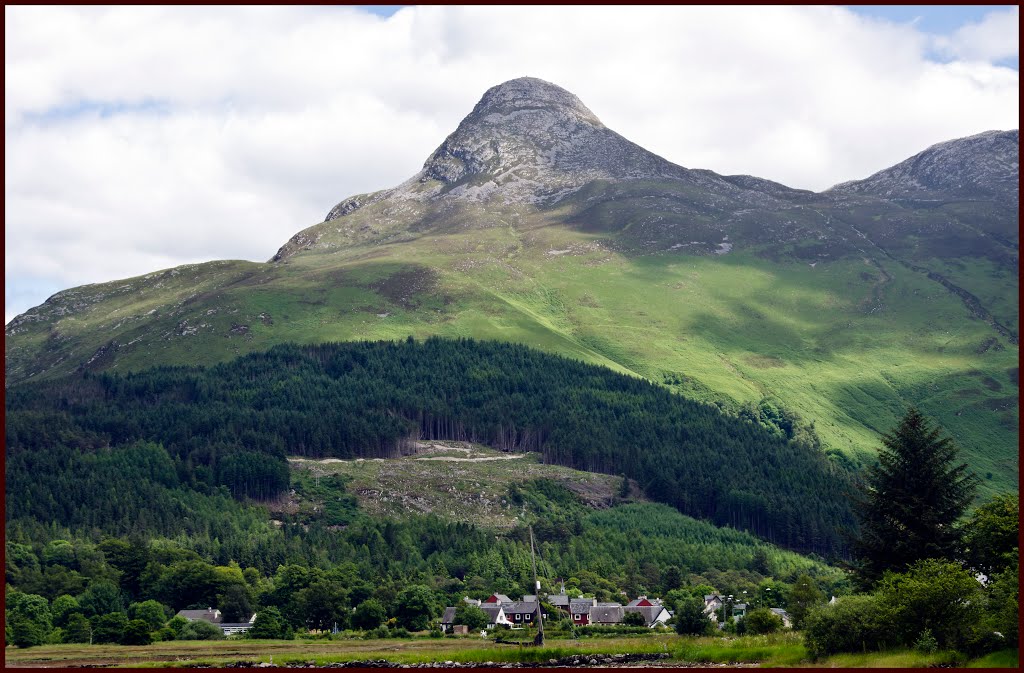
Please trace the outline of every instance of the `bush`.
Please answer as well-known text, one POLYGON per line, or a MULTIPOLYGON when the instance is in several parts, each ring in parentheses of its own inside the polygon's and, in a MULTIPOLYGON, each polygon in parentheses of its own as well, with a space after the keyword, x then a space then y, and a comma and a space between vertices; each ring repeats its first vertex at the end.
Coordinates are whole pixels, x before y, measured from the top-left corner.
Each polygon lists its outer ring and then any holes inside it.
POLYGON ((905 573, 886 573, 879 585, 879 599, 893 608, 892 624, 903 644, 910 646, 925 629, 929 630, 941 649, 960 649, 968 642, 972 628, 982 620, 983 591, 980 583, 957 563, 935 559, 926 559, 913 564, 905 573))
POLYGON ((108 643, 119 643, 122 639, 128 624, 128 619, 123 613, 115 612, 94 617, 91 621, 92 631, 92 642, 97 644, 108 643))
POLYGON ((179 630, 178 635, 178 640, 215 640, 224 639, 223 631, 215 625, 202 619, 189 622, 179 630))
POLYGON ((773 633, 783 628, 783 622, 782 618, 766 608, 758 608, 747 613, 743 620, 746 632, 755 635, 759 635, 773 633))
POLYGON ((925 628, 921 633, 914 645, 915 649, 921 652, 928 653, 934 653, 938 648, 938 643, 934 637, 930 629, 925 628))
POLYGON ((140 619, 136 619, 128 622, 120 643, 124 645, 147 645, 151 644, 153 640, 150 634, 150 629, 149 624, 144 620, 140 619))
POLYGON ((681 599, 677 604, 674 618, 676 632, 681 635, 703 635, 711 631, 713 624, 704 611, 704 602, 698 598, 681 599))
POLYGON ((382 624, 386 618, 386 612, 382 604, 376 599, 371 598, 364 601, 357 606, 352 617, 352 623, 355 628, 366 630, 371 630, 376 628, 382 624))
POLYGON ((880 649, 896 644, 898 639, 894 632, 894 622, 892 614, 877 596, 870 595, 840 597, 835 603, 812 608, 805 619, 805 644, 809 652, 815 659, 841 652, 857 652, 880 649))
POLYGON ((643 614, 639 612, 629 612, 624 615, 622 624, 628 626, 646 626, 646 620, 643 614))

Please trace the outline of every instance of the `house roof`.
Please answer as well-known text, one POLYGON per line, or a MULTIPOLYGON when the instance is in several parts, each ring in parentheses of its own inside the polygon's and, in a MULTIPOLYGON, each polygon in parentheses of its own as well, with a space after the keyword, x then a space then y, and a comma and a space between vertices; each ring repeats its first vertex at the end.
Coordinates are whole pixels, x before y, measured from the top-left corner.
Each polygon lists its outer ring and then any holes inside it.
POLYGON ((537 602, 537 595, 524 595, 522 599, 522 602, 537 602))
POLYGON ((733 610, 744 610, 748 607, 746 603, 735 603, 733 606, 733 610))
POLYGON ((592 598, 575 598, 570 600, 569 606, 572 613, 582 613, 589 612, 590 609, 596 605, 596 600, 592 598))
POLYGON ((445 608, 441 621, 442 624, 452 624, 454 623, 456 608, 450 606, 445 608))
POLYGON ((500 606, 495 604, 491 604, 484 603, 480 607, 488 616, 490 623, 495 623, 500 616, 504 616, 504 606, 500 606))
POLYGON ((461 600, 466 603, 472 605, 479 606, 481 603, 481 601, 477 599, 471 599, 470 597, 466 596, 461 600))
POLYGON ((782 616, 788 618, 789 616, 788 612, 784 609, 780 608, 770 608, 770 611, 777 615, 782 616))
POLYGON ((176 615, 184 618, 190 621, 196 621, 201 620, 216 624, 220 624, 222 620, 222 615, 220 611, 210 608, 197 610, 180 610, 176 615))
POLYGON ((635 599, 629 602, 626 607, 649 606, 654 605, 646 596, 642 596, 635 599))
POLYGON ((635 612, 643 615, 648 626, 652 625, 658 617, 665 609, 664 607, 652 605, 653 606, 625 606, 623 609, 624 613, 630 613, 635 612))
POLYGON ((535 602, 518 601, 507 604, 502 604, 501 607, 505 610, 506 614, 536 614, 539 610, 539 603, 535 602))
POLYGON ((493 594, 483 601, 486 603, 495 603, 500 604, 509 603, 513 601, 507 596, 503 594, 493 594))
POLYGON ((624 615, 624 610, 623 606, 616 604, 605 604, 592 607, 590 611, 590 622, 609 623, 620 623, 624 615))
POLYGON ((548 602, 555 606, 560 607, 568 607, 570 600, 569 596, 565 594, 548 594, 547 598, 548 602))

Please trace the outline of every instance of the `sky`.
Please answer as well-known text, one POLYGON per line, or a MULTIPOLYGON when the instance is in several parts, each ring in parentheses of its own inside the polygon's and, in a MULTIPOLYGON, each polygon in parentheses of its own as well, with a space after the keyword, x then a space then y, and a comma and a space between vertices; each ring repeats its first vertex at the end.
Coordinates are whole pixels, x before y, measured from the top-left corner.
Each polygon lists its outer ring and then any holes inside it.
POLYGON ((331 207, 348 196, 395 186, 416 172, 490 86, 524 75, 548 80, 576 94, 610 129, 677 164, 729 174, 751 174, 799 188, 822 190, 842 181, 864 178, 941 141, 1019 125, 1019 11, 1018 6, 529 7, 355 6, 307 7, 5 7, 5 323, 63 288, 130 277, 178 265, 218 259, 268 260, 293 233, 322 220, 331 207))

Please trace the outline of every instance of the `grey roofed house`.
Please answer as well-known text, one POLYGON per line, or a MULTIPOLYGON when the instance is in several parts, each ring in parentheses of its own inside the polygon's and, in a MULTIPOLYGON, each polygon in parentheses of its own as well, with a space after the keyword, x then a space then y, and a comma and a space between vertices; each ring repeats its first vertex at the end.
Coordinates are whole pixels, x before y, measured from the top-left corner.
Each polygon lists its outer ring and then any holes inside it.
POLYGON ((501 604, 507 618, 513 625, 518 624, 531 623, 537 621, 540 611, 540 604, 535 601, 531 602, 523 601, 514 601, 507 604, 501 604))
POLYGON ((556 607, 568 610, 570 602, 569 596, 563 593, 564 594, 548 594, 547 599, 550 604, 556 607))
POLYGON ((479 606, 481 605, 481 600, 477 599, 472 599, 466 596, 462 600, 466 603, 470 605, 479 606))
POLYGON ((625 614, 636 612, 644 616, 645 623, 648 627, 652 627, 659 623, 666 623, 670 618, 668 611, 662 605, 653 605, 651 606, 625 606, 623 610, 625 614))
POLYGON ((775 614, 782 618, 783 622, 783 626, 786 628, 790 628, 792 624, 791 618, 789 614, 785 609, 779 608, 770 608, 770 611, 775 614))
POLYGON ((507 595, 501 594, 493 594, 482 602, 485 604, 500 604, 511 603, 512 601, 507 595))
POLYGON ((592 598, 572 598, 569 603, 570 612, 574 614, 589 613, 589 609, 597 605, 596 599, 592 598))
POLYGON ((219 625, 222 621, 222 614, 219 610, 209 607, 207 609, 191 610, 181 610, 174 616, 179 616, 184 618, 189 621, 205 621, 219 625))
POLYGON ((441 626, 444 627, 454 624, 456 608, 450 606, 445 608, 444 612, 441 619, 441 626))
POLYGON ((537 595, 524 595, 522 599, 522 602, 537 602, 537 595))
POLYGON ((221 623, 217 624, 225 635, 230 635, 236 633, 245 633, 253 627, 254 618, 248 622, 236 623, 221 623))
POLYGON ((493 604, 483 603, 480 607, 488 616, 488 621, 489 625, 500 624, 508 624, 509 622, 504 610, 504 606, 493 604))
POLYGON ((624 609, 622 605, 618 604, 599 604, 590 608, 590 624, 617 624, 622 622, 624 615, 624 609))

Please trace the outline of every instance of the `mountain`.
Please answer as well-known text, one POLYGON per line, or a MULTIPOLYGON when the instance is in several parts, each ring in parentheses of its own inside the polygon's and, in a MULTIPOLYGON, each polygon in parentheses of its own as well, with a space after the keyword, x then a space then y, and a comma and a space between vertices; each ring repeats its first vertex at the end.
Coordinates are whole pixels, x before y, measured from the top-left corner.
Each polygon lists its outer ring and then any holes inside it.
POLYGON ((80 371, 134 371, 161 364, 211 364, 287 341, 303 343, 437 336, 513 341, 635 375, 764 423, 780 413, 817 439, 832 457, 856 464, 867 460, 909 404, 916 404, 952 434, 990 491, 1017 488, 1018 328, 1017 131, 988 133, 939 145, 873 176, 816 194, 752 176, 729 176, 674 165, 610 131, 575 95, 539 79, 521 78, 493 87, 412 178, 392 189, 345 198, 320 222, 296 234, 267 262, 219 261, 164 270, 136 278, 66 290, 13 320, 6 328, 7 385, 80 371))

